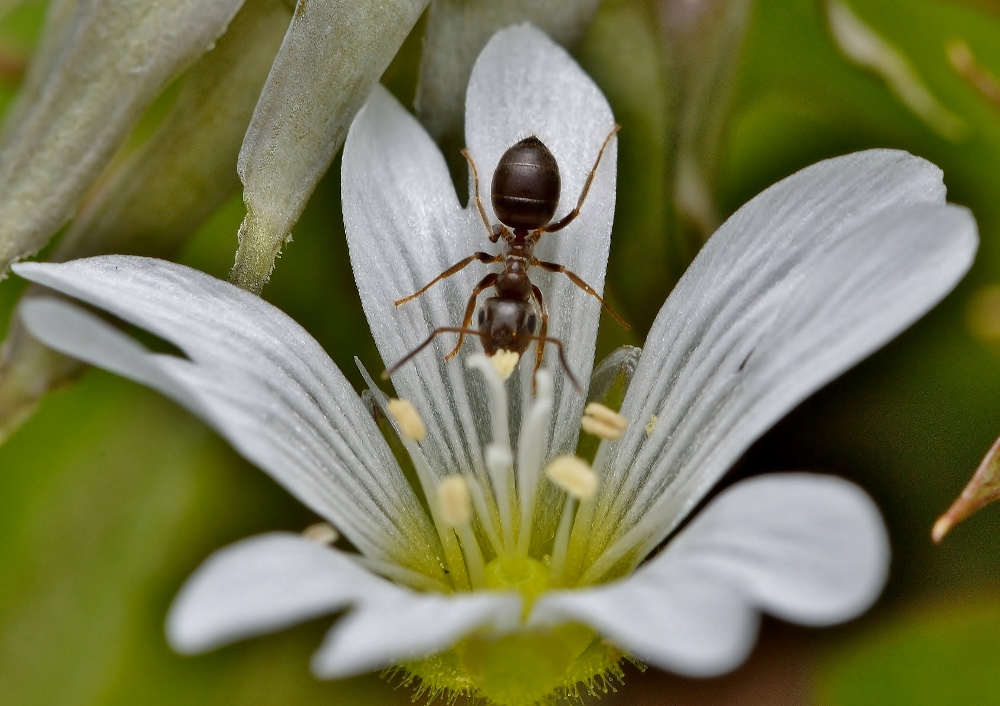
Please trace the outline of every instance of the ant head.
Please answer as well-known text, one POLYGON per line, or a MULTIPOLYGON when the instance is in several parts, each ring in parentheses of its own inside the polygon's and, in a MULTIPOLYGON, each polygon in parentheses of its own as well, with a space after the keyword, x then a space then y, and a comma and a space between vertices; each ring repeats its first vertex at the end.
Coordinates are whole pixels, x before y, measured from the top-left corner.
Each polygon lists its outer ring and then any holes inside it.
POLYGON ((491 297, 485 301, 479 311, 477 323, 485 353, 490 357, 500 350, 506 350, 522 354, 530 344, 537 325, 537 317, 532 306, 527 301, 491 297))
POLYGON ((549 224, 557 208, 561 187, 560 173, 555 158, 546 146, 534 135, 518 142, 507 150, 500 159, 494 173, 491 188, 492 203, 498 219, 507 226, 515 230, 534 230, 549 224))

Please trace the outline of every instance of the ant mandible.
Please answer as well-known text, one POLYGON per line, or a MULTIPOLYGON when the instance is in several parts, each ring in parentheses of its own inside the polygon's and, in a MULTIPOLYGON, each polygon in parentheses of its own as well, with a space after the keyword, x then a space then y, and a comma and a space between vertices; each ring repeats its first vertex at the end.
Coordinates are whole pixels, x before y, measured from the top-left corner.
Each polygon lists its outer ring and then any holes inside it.
POLYGON ((502 271, 489 273, 475 286, 469 299, 461 327, 438 327, 423 342, 382 374, 385 380, 443 333, 459 333, 458 343, 444 358, 449 361, 459 350, 467 334, 479 337, 486 355, 490 357, 502 350, 523 354, 533 340, 538 343, 534 372, 542 365, 544 343, 551 343, 557 347, 561 363, 574 387, 582 394, 582 389, 567 364, 561 339, 547 336, 548 316, 541 291, 529 278, 528 271, 531 266, 566 275, 573 284, 598 300, 625 329, 630 328, 582 278, 558 263, 542 261, 534 256, 533 249, 543 234, 562 230, 578 217, 606 148, 621 126, 616 123, 605 139, 587 177, 575 208, 558 221, 551 222, 557 208, 561 189, 561 179, 556 159, 536 135, 523 139, 508 149, 499 160, 491 183, 491 201, 499 223, 491 226, 480 197, 478 171, 468 148, 462 151, 472 170, 476 206, 491 242, 503 241, 502 251, 495 255, 479 251, 452 265, 416 292, 393 303, 397 307, 421 295, 438 282, 460 271, 475 261, 487 264, 502 263, 502 271), (497 295, 487 298, 478 312, 477 330, 470 327, 479 294, 493 286, 497 295), (537 304, 541 320, 539 332, 534 333, 538 323, 531 299, 537 304))

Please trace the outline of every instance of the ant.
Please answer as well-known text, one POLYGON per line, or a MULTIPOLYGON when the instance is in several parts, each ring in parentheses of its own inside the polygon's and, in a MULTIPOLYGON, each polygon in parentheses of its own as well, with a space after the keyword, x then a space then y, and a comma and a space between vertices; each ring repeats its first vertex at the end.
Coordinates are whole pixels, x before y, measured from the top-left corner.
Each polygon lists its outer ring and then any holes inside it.
POLYGON ((462 151, 473 174, 475 202, 491 243, 504 240, 500 254, 477 252, 452 265, 416 292, 393 303, 397 307, 421 295, 438 282, 460 271, 475 261, 487 264, 502 264, 502 271, 489 273, 475 286, 469 299, 461 327, 438 327, 424 341, 381 375, 386 379, 426 347, 441 333, 459 333, 458 343, 444 358, 449 361, 459 350, 467 334, 479 337, 486 355, 490 357, 502 350, 523 354, 533 340, 538 343, 534 372, 542 365, 544 343, 551 343, 557 347, 561 363, 574 387, 582 394, 582 389, 567 365, 562 340, 547 335, 548 317, 541 290, 529 280, 528 269, 534 267, 566 275, 573 284, 598 300, 625 329, 630 328, 582 278, 560 264, 540 260, 533 255, 533 249, 543 234, 562 230, 578 217, 606 148, 621 126, 616 123, 603 142, 574 209, 558 221, 552 222, 560 197, 561 179, 557 163, 551 152, 537 136, 531 136, 517 142, 502 155, 494 172, 491 187, 492 205, 500 223, 491 226, 480 197, 478 170, 468 148, 462 151), (479 294, 493 286, 497 295, 487 298, 478 312, 477 330, 470 327, 479 294), (541 320, 539 332, 535 333, 538 322, 532 300, 536 303, 541 320))

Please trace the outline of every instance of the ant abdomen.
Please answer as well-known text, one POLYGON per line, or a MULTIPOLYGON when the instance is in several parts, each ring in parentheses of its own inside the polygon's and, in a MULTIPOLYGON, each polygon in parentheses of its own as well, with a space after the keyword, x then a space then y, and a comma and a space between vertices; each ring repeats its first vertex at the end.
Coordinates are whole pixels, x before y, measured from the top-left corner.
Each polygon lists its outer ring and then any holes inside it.
POLYGON ((559 170, 555 158, 546 146, 535 135, 520 141, 511 147, 502 155, 494 172, 491 187, 492 204, 497 218, 508 227, 516 231, 528 231, 538 229, 549 223, 558 207, 561 185, 559 170))

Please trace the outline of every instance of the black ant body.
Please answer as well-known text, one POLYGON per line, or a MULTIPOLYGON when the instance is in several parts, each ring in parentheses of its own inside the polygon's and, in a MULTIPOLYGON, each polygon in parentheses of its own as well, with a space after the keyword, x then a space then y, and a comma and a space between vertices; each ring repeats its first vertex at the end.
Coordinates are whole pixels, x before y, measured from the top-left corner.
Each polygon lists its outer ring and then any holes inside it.
POLYGON ((561 230, 578 217, 604 152, 620 126, 616 124, 603 142, 574 209, 558 221, 551 222, 557 208, 561 189, 561 178, 556 160, 544 143, 534 136, 523 139, 508 149, 499 160, 491 185, 492 206, 500 223, 491 226, 480 198, 478 172, 468 149, 462 151, 473 173, 475 202, 490 241, 494 243, 503 240, 503 250, 497 255, 477 252, 452 265, 415 293, 394 302, 396 307, 419 296, 439 281, 457 273, 475 261, 490 264, 501 263, 504 269, 486 275, 474 288, 468 302, 461 327, 438 327, 423 342, 383 374, 387 378, 427 346, 441 333, 459 333, 459 339, 453 350, 445 356, 446 361, 457 354, 467 334, 479 337, 486 355, 491 357, 502 350, 523 354, 533 340, 538 343, 534 371, 538 370, 543 360, 543 344, 551 343, 557 346, 561 362, 574 386, 583 392, 567 365, 561 339, 547 336, 548 316, 540 289, 529 280, 528 269, 533 267, 564 274, 577 286, 596 299, 628 330, 627 325, 582 278, 558 263, 541 261, 534 256, 533 249, 543 234, 561 230), (476 329, 470 328, 478 296, 491 286, 497 293, 485 301, 479 311, 476 329), (538 321, 532 301, 537 304, 541 328, 535 333, 538 321))

